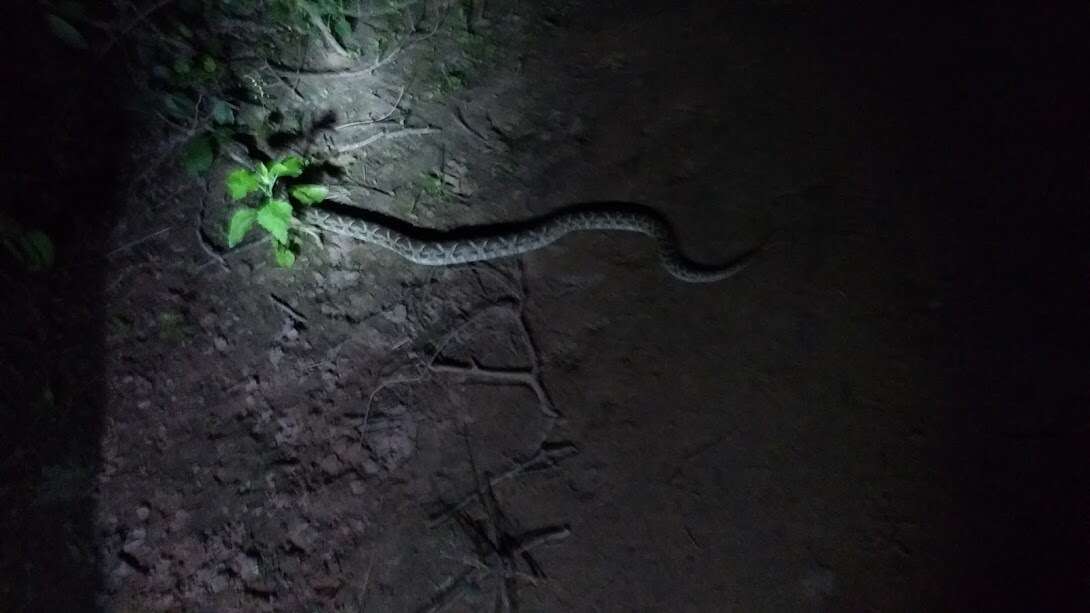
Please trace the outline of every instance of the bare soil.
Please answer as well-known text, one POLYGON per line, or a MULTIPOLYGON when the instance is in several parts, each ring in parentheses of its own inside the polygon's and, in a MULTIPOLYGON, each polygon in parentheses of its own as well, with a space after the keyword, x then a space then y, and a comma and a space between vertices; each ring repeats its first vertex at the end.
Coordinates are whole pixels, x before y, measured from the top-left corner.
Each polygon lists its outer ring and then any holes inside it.
MULTIPOLYGON (((1018 16, 997 10, 954 15, 880 9, 844 11, 810 2, 610 2, 493 0, 487 4, 489 55, 463 87, 435 91, 415 72, 428 52, 459 66, 449 47, 422 45, 381 69, 376 92, 338 75, 296 75, 298 92, 345 121, 388 113, 436 132, 381 140, 355 153, 338 183, 361 206, 437 229, 530 218, 581 201, 631 201, 653 206, 674 223, 686 252, 699 261, 719 261, 774 237, 778 244, 740 276, 709 286, 678 283, 657 266, 653 246, 637 235, 582 234, 516 260, 443 268, 416 267, 374 247, 332 237, 305 250, 292 270, 274 267, 267 243, 223 252, 225 158, 202 180, 169 171, 95 188, 97 197, 125 198, 109 215, 57 242, 76 253, 47 281, 29 282, 25 309, 8 300, 5 377, 19 378, 5 450, 4 572, 12 578, 1 602, 13 610, 194 611, 918 611, 1042 604, 1059 611, 1085 595, 1086 435, 1085 338, 1077 322, 1088 296, 1056 289, 1086 275, 1090 254, 1076 231, 1088 183, 1071 135, 1086 125, 1067 81, 1039 68, 1075 38, 1060 21, 1027 35, 1018 16), (25 417, 42 387, 27 372, 54 379, 56 417, 25 417), (432 172, 445 187, 430 191, 419 181, 432 172), (48 348, 28 366, 26 343, 48 348)), ((165 146, 131 133, 118 173, 165 146)), ((374 133, 334 133, 334 149, 374 133)))

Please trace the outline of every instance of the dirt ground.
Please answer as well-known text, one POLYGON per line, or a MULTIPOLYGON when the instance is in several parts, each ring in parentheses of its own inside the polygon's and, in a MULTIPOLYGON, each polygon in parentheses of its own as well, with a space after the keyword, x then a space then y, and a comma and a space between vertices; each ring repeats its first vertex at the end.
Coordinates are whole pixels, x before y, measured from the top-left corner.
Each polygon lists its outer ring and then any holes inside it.
MULTIPOLYGON (((370 147, 351 164, 342 184, 360 205, 425 227, 446 228, 524 219, 573 204, 608 200, 647 204, 673 221, 687 255, 710 263, 776 240, 741 276, 708 285, 679 283, 658 266, 652 244, 635 234, 582 234, 517 259, 445 268, 417 267, 379 249, 333 237, 309 247, 290 271, 275 267, 262 247, 217 252, 229 206, 221 189, 229 158, 199 181, 172 171, 137 184, 103 180, 86 187, 91 198, 113 193, 122 204, 65 234, 81 261, 27 287, 28 300, 8 303, 3 344, 12 394, 5 430, 4 601, 11 610, 194 611, 913 611, 1023 607, 1076 610, 1090 593, 1086 562, 1087 442, 1085 318, 1090 250, 1078 228, 1086 221, 1087 173, 1076 135, 1086 128, 1080 89, 1060 67, 1080 41, 1068 20, 985 9, 948 13, 882 8, 843 10, 814 2, 489 1, 491 61, 466 87, 442 96, 411 84, 412 53, 384 68, 387 83, 409 83, 396 109, 437 132, 370 147), (58 416, 24 417, 37 396, 36 376, 53 380, 58 416), (412 187, 431 169, 447 182, 438 193, 412 187), (26 344, 44 347, 28 362, 26 344)), ((298 90, 348 119, 389 110, 398 89, 366 92, 350 79, 303 74, 298 90)), ((117 168, 163 146, 131 131, 117 168)))

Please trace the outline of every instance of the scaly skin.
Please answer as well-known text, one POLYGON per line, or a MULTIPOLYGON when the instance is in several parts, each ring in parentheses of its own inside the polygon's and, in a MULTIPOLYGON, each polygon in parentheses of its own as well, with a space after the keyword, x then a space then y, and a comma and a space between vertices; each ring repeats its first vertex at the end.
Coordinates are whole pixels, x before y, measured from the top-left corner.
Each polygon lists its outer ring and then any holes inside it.
POLYGON ((668 273, 680 280, 692 283, 704 283, 722 280, 737 274, 750 263, 755 252, 749 252, 729 264, 719 267, 708 267, 694 263, 680 254, 672 230, 666 222, 654 215, 641 209, 604 211, 573 211, 559 214, 509 232, 502 232, 477 238, 458 238, 430 240, 416 238, 382 224, 332 212, 321 208, 309 208, 302 212, 301 222, 315 228, 385 248, 414 263, 430 266, 448 266, 520 255, 545 247, 570 233, 584 231, 611 231, 634 232, 651 237, 657 242, 660 263, 668 273))

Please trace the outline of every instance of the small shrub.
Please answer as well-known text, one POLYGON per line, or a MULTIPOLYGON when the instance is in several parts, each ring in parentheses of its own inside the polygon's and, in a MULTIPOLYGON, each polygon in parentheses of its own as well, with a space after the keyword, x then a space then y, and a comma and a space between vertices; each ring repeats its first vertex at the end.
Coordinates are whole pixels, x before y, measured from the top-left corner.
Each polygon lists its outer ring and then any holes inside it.
POLYGON ((297 156, 287 156, 268 165, 260 162, 252 169, 238 169, 229 174, 226 180, 227 191, 233 200, 241 201, 253 194, 260 197, 257 207, 244 206, 237 209, 230 219, 227 230, 228 246, 235 247, 256 224, 274 238, 274 253, 277 264, 282 267, 291 267, 294 263, 299 244, 298 235, 300 227, 294 214, 297 206, 306 206, 320 202, 328 196, 328 187, 316 184, 298 184, 286 186, 279 182, 280 177, 297 178, 302 174, 307 162, 297 156))

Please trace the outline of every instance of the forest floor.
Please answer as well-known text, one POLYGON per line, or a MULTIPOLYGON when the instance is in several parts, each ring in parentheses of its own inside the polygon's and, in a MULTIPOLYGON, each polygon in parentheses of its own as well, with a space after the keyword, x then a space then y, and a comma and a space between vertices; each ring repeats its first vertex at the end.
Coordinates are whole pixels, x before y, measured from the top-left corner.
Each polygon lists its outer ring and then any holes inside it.
MULTIPOLYGON (((385 250, 336 237, 305 245, 292 269, 277 268, 266 243, 227 249, 221 237, 231 210, 222 182, 240 160, 225 156, 200 180, 168 165, 116 187, 126 198, 101 244, 97 302, 80 323, 96 338, 96 459, 42 461, 29 505, 38 509, 87 497, 88 534, 56 529, 52 552, 95 565, 95 607, 109 611, 706 611, 935 610, 950 602, 1000 603, 995 588, 1015 564, 1003 554, 1028 545, 1018 526, 1066 532, 1028 519, 1039 500, 1074 483, 1055 469, 1068 464, 1070 414, 1004 411, 1003 367, 980 376, 970 352, 987 350, 991 320, 965 326, 977 306, 1005 292, 988 278, 966 288, 965 262, 989 259, 959 242, 980 206, 944 207, 964 194, 950 185, 1017 167, 1043 178, 1064 162, 1012 150, 968 171, 940 161, 968 146, 956 86, 936 76, 961 39, 940 30, 944 48, 923 51, 905 38, 906 25, 876 33, 805 2, 541 2, 494 0, 487 5, 489 24, 470 39, 429 38, 366 78, 300 72, 283 76, 312 114, 385 123, 330 130, 320 138, 345 172, 331 181, 359 205, 421 227, 442 229, 532 218, 571 204, 608 200, 649 204, 673 222, 685 252, 700 261, 720 261, 776 235, 782 243, 736 277, 716 284, 682 284, 658 266, 654 246, 638 234, 579 234, 520 258, 441 268, 418 267, 385 250), (64 489, 85 478, 89 489, 64 489)), ((1019 178, 977 194, 980 199, 1034 197, 1040 185, 1019 178)), ((154 159, 172 151, 157 139, 135 139, 132 158, 154 159)), ((996 93, 992 127, 1026 110, 996 93)), ((10 458, 32 457, 38 441, 23 438, 10 458)), ((22 510, 5 516, 5 530, 27 530, 22 510)), ((1020 577, 1031 590, 1063 576, 1020 577)), ((1057 357, 1053 376, 1076 372, 1075 364, 1057 357)), ((24 602, 42 603, 61 596, 41 592, 24 602)), ((29 578, 47 561, 22 565, 29 578)))

